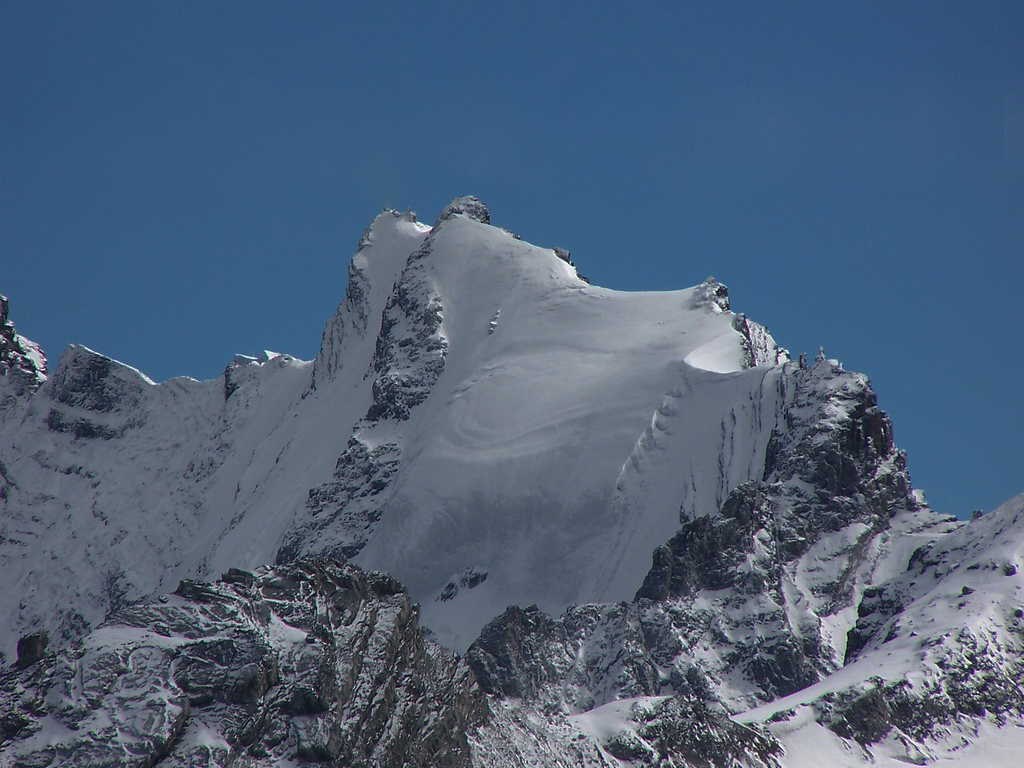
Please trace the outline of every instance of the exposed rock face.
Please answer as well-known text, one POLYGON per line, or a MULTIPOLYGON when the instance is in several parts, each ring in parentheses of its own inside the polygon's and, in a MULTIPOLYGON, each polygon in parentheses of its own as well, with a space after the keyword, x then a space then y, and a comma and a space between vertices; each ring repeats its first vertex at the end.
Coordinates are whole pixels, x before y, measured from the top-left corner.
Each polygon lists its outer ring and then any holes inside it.
MULTIPOLYGON (((46 359, 38 345, 19 335, 9 317, 9 301, 7 297, 0 295, 0 416, 13 407, 16 400, 20 400, 34 392, 47 380, 46 359)), ((0 489, 4 488, 2 476, 0 476, 0 489)))
POLYGON ((125 431, 142 425, 145 417, 138 407, 143 398, 143 390, 153 383, 140 372, 84 347, 72 345, 62 354, 56 370, 48 383, 49 393, 55 405, 48 413, 46 423, 50 431, 68 433, 80 439, 110 439, 123 435, 125 431))
POLYGON ((769 550, 757 553, 756 567, 744 571, 739 567, 749 564, 754 555, 756 534, 772 524, 772 511, 769 499, 756 483, 748 483, 735 490, 728 498, 719 517, 701 517, 687 523, 677 535, 655 551, 651 570, 637 594, 637 598, 661 601, 671 598, 692 598, 702 589, 714 590, 733 589, 741 593, 761 592, 771 588, 777 595, 777 554, 769 550))
POLYGON ((677 766, 699 765, 730 766, 743 761, 750 765, 773 765, 781 747, 767 733, 732 722, 715 698, 710 682, 690 656, 693 627, 676 626, 666 612, 671 607, 635 604, 582 606, 568 610, 558 621, 533 607, 525 609, 513 607, 489 624, 467 654, 467 660, 484 690, 500 699, 510 699, 551 716, 555 714, 574 715, 624 699, 652 697, 650 705, 636 705, 623 714, 623 723, 632 722, 633 728, 623 727, 603 741, 602 748, 612 757, 635 764, 677 766))
POLYGON ((848 632, 844 663, 849 663, 856 659, 860 652, 867 644, 888 621, 903 610, 904 606, 898 595, 894 594, 895 590, 887 589, 883 586, 873 586, 865 589, 857 609, 857 622, 848 632))
POLYGON ((768 699, 791 693, 834 671, 844 661, 843 639, 826 631, 831 618, 857 604, 877 538, 888 529, 896 512, 912 517, 920 506, 911 493, 903 454, 893 447, 890 419, 880 410, 866 377, 845 372, 836 364, 822 359, 809 370, 790 364, 782 381, 787 403, 782 421, 769 442, 763 481, 744 484, 730 493, 719 516, 694 519, 654 554, 652 569, 637 594, 638 599, 687 602, 707 592, 706 600, 721 606, 723 616, 741 616, 740 624, 727 618, 716 620, 723 638, 722 661, 743 671, 768 699), (832 540, 827 557, 839 567, 822 568, 815 550, 824 539, 841 533, 832 540), (752 630, 753 640, 742 639, 744 625, 752 630))
POLYGON ((0 295, 0 376, 16 378, 25 391, 34 391, 46 378, 46 359, 38 345, 19 335, 9 317, 9 301, 7 297, 0 295))
POLYGON ((713 766, 717 768, 736 766, 778 766, 783 750, 775 739, 762 731, 738 724, 719 711, 712 710, 701 697, 693 695, 677 695, 648 707, 635 707, 631 714, 637 726, 634 732, 624 731, 611 737, 605 745, 608 752, 628 764, 674 768, 688 768, 692 766, 713 766))
POLYGON ((942 537, 932 539, 914 551, 905 570, 866 591, 858 609, 856 625, 849 632, 846 663, 871 666, 873 655, 912 655, 916 663, 916 675, 902 679, 876 677, 833 698, 823 697, 813 703, 820 719, 838 734, 869 746, 892 734, 919 742, 944 735, 960 723, 983 717, 1000 724, 1024 715, 1024 580, 1020 577, 1024 556, 1024 495, 942 537))
POLYGON ((779 346, 766 328, 748 319, 742 312, 734 318, 734 328, 742 335, 745 357, 745 363, 746 367, 779 365, 789 360, 789 351, 779 346))
MULTIPOLYGON (((45 383, 47 376, 46 366, 47 362, 39 346, 18 334, 16 328, 9 318, 9 299, 0 294, 0 419, 16 417, 16 413, 26 406, 30 395, 34 393, 45 383)), ((4 502, 18 486, 13 473, 0 460, 0 502, 4 502)))
MULTIPOLYGON (((401 463, 402 445, 390 434, 382 440, 375 436, 381 423, 408 421, 413 408, 425 402, 444 367, 448 344, 442 330, 443 306, 421 261, 430 257, 433 230, 411 255, 391 291, 383 309, 367 376, 372 376, 372 401, 364 417, 355 425, 355 433, 337 461, 333 477, 310 491, 304 515, 291 526, 277 555, 277 562, 284 562, 304 552, 351 558, 364 547, 379 520, 390 491, 389 483, 401 463)), ((314 370, 313 386, 320 376, 333 376, 342 361, 332 362, 331 349, 340 348, 346 331, 365 337, 373 312, 368 296, 371 289, 364 271, 352 269, 346 299, 338 313, 346 322, 328 324, 318 364, 324 359, 326 368, 314 370)), ((435 227, 455 216, 464 215, 487 224, 487 208, 474 198, 458 198, 445 209, 435 227)), ((415 215, 389 211, 382 214, 415 223, 415 215)), ((360 241, 361 248, 374 243, 373 224, 360 241)))
POLYGON ((780 544, 787 558, 801 554, 822 534, 837 531, 854 522, 863 522, 876 532, 885 526, 897 509, 916 509, 919 505, 913 496, 903 452, 894 448, 891 421, 878 407, 876 397, 865 375, 845 372, 836 363, 822 359, 808 370, 795 373, 793 397, 785 415, 786 425, 773 436, 767 451, 764 474, 765 482, 778 486, 784 497, 780 544))
POLYGON ((401 451, 397 443, 390 442, 370 448, 361 438, 351 437, 347 449, 337 461, 333 478, 310 491, 306 505, 309 521, 302 527, 296 526, 289 531, 277 555, 277 562, 286 562, 299 556, 317 534, 323 535, 317 549, 320 553, 342 558, 351 558, 363 548, 378 521, 389 484, 400 463, 401 451))
POLYGON ((473 220, 485 224, 490 224, 489 208, 475 196, 462 196, 456 198, 440 213, 436 225, 456 215, 464 215, 473 220))
POLYGON ((824 697, 813 704, 821 722, 842 738, 854 740, 863 746, 877 744, 894 732, 918 742, 940 736, 956 723, 975 718, 990 718, 1003 725, 1011 717, 1019 718, 1024 712, 1024 693, 1020 681, 1023 668, 1018 658, 1005 667, 1000 656, 974 646, 968 654, 950 652, 941 676, 935 677, 918 690, 907 681, 889 682, 877 677, 870 685, 855 687, 832 697, 824 697))
POLYGON ((315 362, 311 385, 314 390, 335 379, 345 365, 359 364, 363 361, 345 360, 344 355, 347 339, 353 338, 363 340, 378 330, 381 319, 380 314, 383 308, 379 295, 383 290, 390 289, 405 265, 405 258, 395 262, 383 259, 377 255, 378 232, 392 224, 416 225, 416 215, 409 211, 402 213, 388 209, 381 212, 367 228, 359 240, 357 257, 349 263, 345 297, 333 317, 326 325, 319 354, 315 362))
POLYGON ((454 655, 422 639, 415 609, 402 588, 390 577, 323 560, 308 560, 270 570, 228 572, 219 583, 182 582, 174 596, 120 610, 79 647, 45 658, 29 668, 7 671, 0 680, 0 765, 104 766, 275 766, 293 760, 339 766, 470 766, 468 733, 486 717, 487 707, 466 667, 454 655))
MULTIPOLYGON (((408 420, 411 409, 424 401, 443 369, 448 344, 441 332, 443 309, 440 297, 432 290, 428 278, 412 264, 395 287, 384 313, 373 362, 373 370, 376 375, 372 389, 373 403, 365 416, 371 422, 387 419, 402 421, 408 420)), ((418 259, 425 257, 429 251, 429 237, 423 251, 413 256, 418 259)))
POLYGON ((313 375, 313 389, 323 378, 334 378, 345 361, 336 358, 347 333, 374 342, 369 367, 364 376, 372 379, 372 401, 363 417, 354 426, 354 432, 330 479, 310 490, 304 513, 289 528, 275 560, 283 563, 305 552, 348 558, 359 553, 372 535, 391 493, 391 481, 402 462, 402 443, 395 438, 394 424, 409 421, 414 409, 426 401, 444 369, 449 345, 443 329, 444 313, 442 298, 434 286, 430 265, 435 237, 446 221, 460 216, 485 225, 490 221, 488 207, 474 196, 458 197, 443 210, 435 224, 405 261, 386 295, 386 304, 374 308, 373 293, 380 295, 382 286, 373 287, 368 273, 378 230, 388 219, 415 225, 416 217, 411 212, 383 211, 360 238, 360 254, 351 264, 346 298, 333 321, 328 324, 313 375), (372 326, 379 317, 379 329, 372 326))
POLYGON ((701 284, 696 287, 696 292, 692 301, 694 308, 701 307, 717 313, 722 313, 730 311, 730 304, 728 287, 717 280, 712 276, 708 276, 701 284))
POLYGON ((16 666, 22 668, 30 666, 43 658, 48 644, 48 637, 45 631, 37 631, 28 634, 19 639, 17 649, 17 657, 16 666))

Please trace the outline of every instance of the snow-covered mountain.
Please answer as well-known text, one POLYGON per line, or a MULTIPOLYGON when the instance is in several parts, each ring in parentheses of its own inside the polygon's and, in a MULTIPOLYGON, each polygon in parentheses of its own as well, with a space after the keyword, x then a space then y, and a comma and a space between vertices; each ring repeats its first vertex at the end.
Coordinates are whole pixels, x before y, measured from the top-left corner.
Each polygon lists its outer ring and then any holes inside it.
POLYGON ((825 358, 792 361, 764 328, 731 311, 726 288, 712 278, 691 289, 629 294, 592 286, 579 277, 566 251, 536 247, 489 223, 489 210, 475 198, 457 198, 429 228, 409 213, 383 212, 367 229, 351 262, 345 298, 325 328, 319 356, 311 363, 273 352, 234 357, 219 380, 154 382, 138 371, 80 346, 67 349, 48 379, 41 351, 16 333, 3 302, 0 375, 0 643, 9 665, 0 682, 0 764, 123 765, 277 765, 289 760, 375 765, 801 764, 823 750, 849 765, 999 750, 1022 731, 1024 500, 966 524, 934 514, 910 484, 906 464, 866 377, 825 358), (117 759, 97 744, 124 746, 117 759))
POLYGON ((5 572, 19 587, 2 602, 7 653, 21 630, 44 625, 58 636, 74 637, 119 604, 171 589, 181 579, 290 559, 298 554, 333 554, 392 573, 408 586, 440 640, 458 649, 468 646, 484 623, 512 603, 534 603, 555 612, 577 602, 629 599, 645 576, 651 551, 675 532, 681 517, 714 513, 731 487, 757 476, 778 414, 780 368, 754 363, 776 363, 783 356, 765 331, 729 312, 724 286, 714 283, 663 294, 627 294, 590 286, 553 250, 534 247, 486 223, 486 208, 457 203, 430 229, 409 216, 386 211, 369 227, 352 262, 346 298, 325 331, 321 354, 312 364, 273 353, 229 363, 223 382, 176 379, 156 385, 139 372, 78 346, 64 352, 51 379, 6 419, 1 456, 10 476, 2 546, 5 572), (26 611, 17 593, 45 595, 26 611))

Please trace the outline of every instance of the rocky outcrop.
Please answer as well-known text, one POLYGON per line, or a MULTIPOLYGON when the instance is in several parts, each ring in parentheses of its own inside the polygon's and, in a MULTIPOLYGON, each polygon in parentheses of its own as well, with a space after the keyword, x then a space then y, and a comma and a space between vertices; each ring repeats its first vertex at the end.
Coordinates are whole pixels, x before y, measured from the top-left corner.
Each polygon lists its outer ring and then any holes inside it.
POLYGON ((691 303, 694 308, 703 308, 716 313, 730 312, 730 304, 728 287, 717 280, 712 276, 708 276, 702 283, 695 287, 695 291, 691 303))
POLYGON ((610 732, 601 747, 611 756, 628 764, 678 766, 775 765, 780 744, 763 731, 734 723, 716 699, 711 682, 691 657, 694 626, 676 625, 670 607, 638 604, 580 606, 569 610, 557 620, 534 608, 510 608, 487 626, 467 653, 467 661, 485 691, 500 699, 507 699, 526 709, 543 712, 546 716, 577 715, 615 706, 622 700, 636 700, 618 714, 623 726, 610 732))
MULTIPOLYGON (((550 642, 571 645, 608 612, 624 620, 632 608, 599 606, 582 609, 574 624, 555 622, 534 609, 509 611, 480 639, 474 664, 489 653, 494 659, 526 640, 534 650, 513 660, 505 656, 486 680, 487 698, 464 661, 422 637, 416 611, 402 587, 390 577, 326 559, 304 559, 286 565, 249 572, 231 569, 217 582, 183 581, 174 594, 123 608, 74 647, 49 656, 35 637, 25 641, 25 660, 0 676, 0 765, 101 767, 242 765, 263 768, 294 762, 360 768, 420 765, 489 768, 532 765, 608 767, 621 764, 672 766, 776 766, 780 745, 762 730, 735 723, 710 701, 708 684, 695 669, 673 681, 673 694, 623 704, 622 727, 596 741, 573 715, 584 709, 556 703, 558 680, 566 677, 564 658, 546 669, 542 662, 550 642), (532 684, 511 689, 507 683, 531 674, 532 684)), ((634 678, 636 696, 659 689, 657 668, 651 663, 619 671, 618 679, 634 678)), ((632 649, 629 643, 608 645, 608 659, 632 649)), ((638 633, 628 642, 643 646, 638 633)))
POLYGON ((34 391, 46 378, 46 359, 38 345, 18 334, 13 323, 9 318, 9 301, 7 297, 0 295, 0 375, 14 379, 24 391, 34 391))
POLYGON ((444 367, 447 343, 440 329, 443 317, 440 299, 432 290, 426 277, 414 266, 409 266, 395 286, 384 310, 369 374, 373 376, 372 401, 363 419, 358 422, 344 453, 338 458, 332 478, 309 491, 303 516, 289 529, 277 556, 277 562, 284 562, 302 552, 352 557, 363 548, 375 528, 389 495, 389 482, 401 463, 402 445, 390 435, 381 441, 373 437, 377 426, 383 422, 409 420, 413 408, 425 401, 444 367))
POLYGON ((860 653, 885 624, 904 609, 903 601, 891 586, 887 589, 885 585, 876 585, 866 588, 857 607, 857 619, 855 625, 848 631, 844 664, 854 661, 860 653))
POLYGON ((48 392, 54 405, 48 412, 46 418, 46 426, 51 432, 68 433, 79 439, 112 439, 123 435, 126 430, 140 426, 145 418, 138 407, 143 398, 143 390, 154 383, 137 370, 81 346, 71 345, 62 355, 55 371, 47 384, 48 392))
POLYGON ((635 706, 631 713, 636 728, 622 731, 608 739, 604 746, 609 753, 628 764, 669 768, 689 768, 693 766, 712 766, 716 768, 730 768, 734 766, 779 766, 783 751, 778 741, 764 731, 736 723, 719 711, 713 711, 703 699, 693 696, 677 695, 657 702, 650 706, 635 706))
POLYGON ((902 737, 920 743, 944 734, 954 723, 980 718, 990 718, 998 724, 1005 724, 1009 717, 1020 718, 1024 713, 1024 690, 1020 682, 1023 669, 1019 659, 1007 666, 1000 665, 990 654, 979 653, 977 647, 967 655, 951 653, 942 674, 918 690, 906 680, 891 682, 879 677, 868 684, 843 691, 815 702, 819 720, 840 737, 853 740, 864 746, 876 745, 895 731, 902 737))
POLYGON ((443 318, 442 300, 432 288, 427 277, 414 268, 409 268, 395 287, 384 312, 373 361, 373 370, 376 375, 372 388, 373 402, 366 415, 366 421, 373 422, 388 419, 404 421, 409 418, 411 409, 424 401, 443 369, 448 346, 447 341, 440 331, 443 318))
MULTIPOLYGON (((46 359, 38 345, 18 334, 14 325, 9 318, 9 301, 7 297, 0 295, 0 416, 14 405, 15 399, 21 399, 35 392, 47 379, 46 359)), ((0 478, 0 488, 2 488, 2 478, 0 478)))
POLYGON ((783 423, 773 434, 766 453, 764 480, 778 496, 780 546, 786 559, 800 555, 824 534, 835 532, 855 522, 863 522, 875 531, 883 529, 898 509, 917 509, 920 505, 912 492, 904 453, 895 448, 890 418, 878 408, 875 394, 866 376, 844 371, 838 363, 821 358, 809 369, 798 368, 786 383, 791 388, 783 423))
POLYGON ((359 239, 357 256, 349 262, 345 296, 334 315, 325 326, 319 354, 315 360, 310 389, 315 390, 335 379, 345 365, 361 365, 363 361, 345 360, 346 341, 365 340, 379 329, 384 300, 416 245, 410 246, 410 251, 391 259, 381 257, 376 247, 380 238, 380 231, 404 225, 416 225, 416 215, 410 211, 403 213, 387 208, 376 216, 359 239))
POLYGON ((20 638, 17 645, 17 656, 16 667, 21 668, 30 666, 43 658, 48 644, 48 634, 44 631, 34 631, 20 638))
MULTIPOLYGON (((731 492, 717 516, 693 519, 654 553, 652 567, 636 596, 642 600, 688 602, 704 594, 728 617, 720 621, 722 661, 740 669, 766 699, 797 691, 841 665, 844 655, 821 622, 856 604, 864 588, 866 557, 897 511, 912 512, 921 506, 911 492, 903 454, 894 448, 889 418, 880 410, 866 377, 843 371, 839 364, 822 359, 809 369, 789 363, 781 383, 785 407, 767 448, 763 480, 742 485, 731 492), (828 567, 817 564, 815 548, 825 538, 842 532, 828 552, 828 567), (818 574, 810 584, 807 573, 818 574)), ((869 590, 862 611, 874 611, 869 590)))
POLYGON ((734 329, 741 334, 744 353, 745 367, 768 366, 780 365, 790 359, 788 350, 779 346, 766 328, 748 319, 745 314, 741 313, 734 316, 733 325, 734 329))
POLYGON ((141 389, 148 380, 136 371, 107 357, 80 346, 72 345, 62 357, 51 381, 51 395, 54 401, 65 406, 101 413, 109 413, 119 408, 132 406, 138 403, 141 389))
POLYGON ((418 626, 416 610, 401 586, 390 577, 321 559, 253 572, 229 571, 216 583, 184 581, 174 595, 120 610, 76 647, 0 677, 0 765, 144 766, 278 765, 295 760, 337 766, 469 766, 468 733, 486 718, 487 707, 467 668, 452 654, 424 640, 418 626))
POLYGON ((307 522, 303 527, 290 529, 277 555, 277 563, 287 562, 312 548, 319 553, 341 558, 351 558, 364 547, 380 518, 385 492, 400 463, 401 451, 398 443, 390 442, 370 448, 361 438, 351 437, 346 451, 338 459, 332 479, 309 491, 306 503, 307 522), (310 539, 317 542, 311 545, 310 539))
POLYGON ((556 620, 533 606, 527 608, 511 607, 487 625, 467 652, 467 661, 484 690, 496 696, 533 702, 545 709, 570 713, 587 711, 616 699, 674 693, 692 693, 697 674, 683 664, 675 675, 665 671, 682 649, 677 639, 663 636, 660 616, 637 604, 579 606, 572 608, 556 620))
POLYGON ((462 215, 479 223, 490 224, 490 216, 488 206, 474 196, 461 196, 456 198, 443 209, 438 218, 435 227, 444 221, 458 215, 462 215))
POLYGON ((661 601, 671 598, 692 598, 701 590, 732 589, 739 593, 771 591, 778 597, 778 554, 765 547, 758 551, 756 534, 771 526, 773 510, 768 495, 755 483, 748 483, 733 491, 722 508, 720 516, 697 518, 685 524, 679 533, 655 551, 651 569, 637 593, 636 598, 661 601))
POLYGON ((900 679, 878 676, 833 696, 825 696, 813 702, 818 718, 837 734, 870 746, 895 733, 898 738, 920 743, 949 734, 960 724, 983 718, 1001 725, 1024 714, 1024 605, 1019 597, 1024 591, 1020 565, 1024 564, 1024 497, 1019 497, 988 515, 958 526, 914 550, 904 570, 864 591, 847 645, 846 663, 870 666, 873 655, 890 657, 904 655, 915 660, 915 673, 900 679))

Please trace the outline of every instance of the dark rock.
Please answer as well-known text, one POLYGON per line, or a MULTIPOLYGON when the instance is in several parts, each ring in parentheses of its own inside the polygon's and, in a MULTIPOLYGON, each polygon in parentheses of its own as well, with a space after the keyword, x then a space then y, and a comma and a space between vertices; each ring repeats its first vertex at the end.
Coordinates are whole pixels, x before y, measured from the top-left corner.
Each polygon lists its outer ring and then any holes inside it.
POLYGON ((17 647, 17 657, 16 666, 19 668, 24 668, 32 665, 41 660, 45 655, 46 648, 49 641, 48 634, 44 631, 36 631, 23 636, 18 640, 17 647))
POLYGON ((734 663, 742 666, 748 678, 752 680, 772 699, 782 697, 800 690, 816 682, 821 678, 812 660, 813 657, 790 636, 784 635, 776 641, 756 644, 752 647, 739 644, 733 659, 734 663))
MULTIPOLYGON (((783 574, 792 572, 801 557, 824 537, 858 523, 858 536, 832 555, 845 563, 828 582, 815 583, 813 596, 823 617, 851 607, 858 593, 857 574, 872 541, 889 527, 895 510, 916 510, 919 506, 910 489, 903 455, 894 448, 888 417, 879 410, 868 380, 822 358, 811 368, 787 363, 779 387, 785 406, 767 446, 763 479, 738 486, 727 495, 718 513, 685 521, 677 534, 653 553, 652 566, 635 598, 642 603, 653 601, 672 607, 673 621, 704 626, 703 633, 714 634, 721 674, 738 669, 765 701, 794 692, 831 673, 841 662, 816 616, 794 626, 786 603, 791 599, 782 588, 783 574), (698 593, 718 607, 719 615, 703 616, 689 607, 698 593)), ((847 638, 846 661, 850 661, 875 638, 883 625, 904 608, 899 593, 867 590, 860 601, 858 622, 847 638)), ((709 301, 718 294, 710 279, 697 294, 709 301)))
POLYGON ((14 395, 32 394, 46 379, 46 360, 38 346, 19 335, 9 317, 9 301, 7 297, 0 295, 0 377, 6 378, 13 386, 14 395))
POLYGON ((401 452, 398 443, 387 442, 371 447, 357 437, 351 437, 345 452, 338 458, 332 478, 307 492, 305 524, 289 530, 277 555, 277 563, 283 563, 295 559, 300 553, 312 551, 342 559, 354 557, 365 545, 380 518, 390 481, 400 466, 401 452))
POLYGON ((50 409, 45 422, 48 429, 52 432, 72 434, 75 438, 88 440, 95 439, 109 440, 119 437, 123 431, 106 426, 89 419, 81 418, 69 418, 57 409, 50 409))
POLYGON ((237 370, 240 364, 236 361, 231 361, 225 368, 223 373, 224 385, 224 398, 226 402, 241 386, 237 376, 237 370))
POLYGON ((1024 688, 1021 684, 1021 660, 1009 661, 992 652, 989 637, 977 638, 965 628, 958 634, 956 647, 948 647, 935 666, 940 674, 931 671, 926 682, 915 691, 906 680, 888 683, 876 678, 869 689, 848 691, 840 695, 835 704, 822 713, 821 721, 843 738, 852 738, 865 745, 876 743, 886 737, 894 727, 914 739, 923 740, 933 736, 937 729, 957 719, 990 716, 998 722, 1009 712, 1019 716, 1024 710, 1024 688))
POLYGON ((256 582, 256 576, 251 572, 242 570, 235 568, 229 568, 229 570, 223 574, 220 579, 223 583, 238 584, 248 586, 253 586, 256 582))
POLYGON ((766 328, 747 319, 745 315, 741 313, 736 315, 733 320, 733 327, 741 336, 744 355, 744 367, 749 368, 757 366, 776 365, 783 363, 789 359, 788 351, 778 346, 766 328))
POLYGON ((463 196, 456 198, 443 209, 434 227, 456 215, 461 215, 483 224, 490 224, 489 208, 475 196, 463 196))
POLYGON ((723 712, 710 710, 702 701, 682 696, 676 696, 660 703, 645 712, 635 712, 639 726, 636 730, 636 737, 652 747, 651 751, 657 758, 650 765, 685 766, 711 766, 720 767, 753 764, 776 766, 783 749, 776 739, 762 730, 735 722, 723 712))
POLYGON ((867 645, 869 640, 876 635, 884 624, 904 610, 902 599, 894 590, 888 590, 883 586, 873 586, 864 590, 857 612, 858 617, 855 625, 848 633, 844 664, 850 664, 867 645))
POLYGON ((472 568, 466 568, 457 578, 453 578, 442 590, 436 600, 443 601, 452 600, 462 589, 473 589, 486 581, 488 574, 486 571, 482 571, 472 568))
POLYGON ((701 285, 696 286, 693 298, 691 303, 694 308, 706 308, 716 312, 729 312, 730 306, 728 288, 713 277, 709 275, 701 285))
POLYGON ((487 718, 488 708, 467 667, 453 654, 425 641, 418 627, 417 613, 401 586, 392 578, 320 558, 250 573, 231 570, 229 579, 215 583, 184 581, 172 601, 133 604, 117 612, 82 644, 0 678, 0 764, 32 765, 37 761, 91 768, 133 768, 144 765, 272 765, 301 760, 331 761, 335 765, 393 768, 409 765, 470 767, 468 735, 487 718), (30 741, 43 719, 65 727, 46 747, 30 741), (194 727, 202 740, 183 738, 194 727), (74 685, 89 693, 77 696, 74 685), (302 642, 312 634, 318 642, 302 642))
POLYGON ((534 606, 523 608, 512 606, 485 626, 480 635, 467 652, 466 659, 484 691, 500 696, 533 699, 560 677, 554 661, 544 652, 552 644, 564 644, 567 639, 564 626, 534 606))
POLYGON ((52 396, 55 401, 64 405, 101 413, 108 413, 120 408, 130 407, 138 402, 142 381, 139 373, 109 358, 82 347, 72 346, 62 355, 52 379, 52 396))
POLYGON ((771 513, 765 494, 752 482, 738 488, 728 497, 719 516, 697 518, 689 522, 666 544, 655 550, 652 567, 636 595, 636 599, 663 600, 670 597, 691 597, 702 589, 723 589, 729 587, 760 591, 777 588, 771 566, 765 571, 746 571, 737 567, 741 562, 745 562, 754 548, 754 534, 770 523, 771 513))
POLYGON ((841 716, 830 725, 831 729, 843 738, 853 738, 862 745, 870 745, 881 741, 892 729, 892 710, 883 689, 876 687, 855 698, 843 707, 841 716))
MULTIPOLYGON (((385 419, 408 420, 411 409, 424 401, 443 370, 448 344, 439 332, 444 314, 441 299, 415 267, 409 267, 395 286, 385 308, 375 350, 373 368, 377 375, 372 386, 373 402, 365 417, 369 423, 385 419)), ((429 253, 429 238, 424 250, 429 253)))

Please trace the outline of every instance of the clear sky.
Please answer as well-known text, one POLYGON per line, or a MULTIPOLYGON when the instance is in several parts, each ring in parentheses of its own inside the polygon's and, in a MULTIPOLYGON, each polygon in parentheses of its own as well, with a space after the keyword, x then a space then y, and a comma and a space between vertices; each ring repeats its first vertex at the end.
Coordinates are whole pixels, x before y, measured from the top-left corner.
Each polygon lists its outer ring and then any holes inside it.
POLYGON ((734 309, 767 326, 794 354, 825 345, 827 354, 871 376, 915 479, 938 510, 959 515, 994 506, 1024 488, 1024 321, 1024 2, 805 3, 395 2, 0 2, 0 283, 20 332, 42 343, 54 365, 64 345, 77 342, 134 365, 158 380, 181 374, 212 379, 234 354, 267 348, 311 358, 324 325, 343 295, 347 263, 365 226, 381 207, 412 208, 428 221, 456 194, 476 194, 491 206, 492 220, 536 244, 569 247, 582 272, 597 284, 627 290, 685 288, 712 274, 729 285, 734 309))

